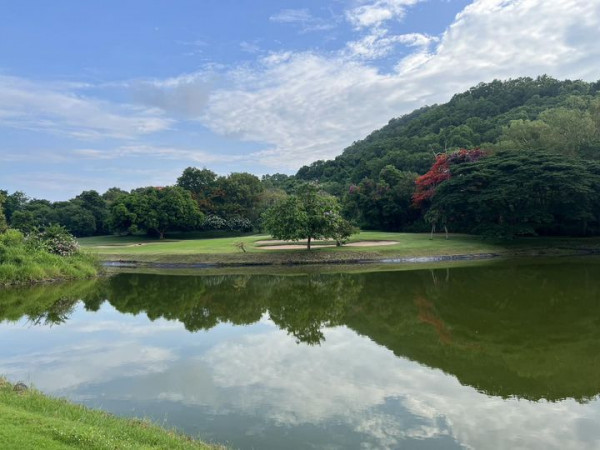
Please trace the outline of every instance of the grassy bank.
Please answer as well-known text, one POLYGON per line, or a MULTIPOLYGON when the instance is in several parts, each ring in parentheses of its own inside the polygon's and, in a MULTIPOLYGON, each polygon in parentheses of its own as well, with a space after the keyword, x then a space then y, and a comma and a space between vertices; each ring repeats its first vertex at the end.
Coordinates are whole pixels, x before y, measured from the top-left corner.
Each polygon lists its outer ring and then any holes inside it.
POLYGON ((107 413, 93 410, 58 399, 50 398, 36 391, 15 392, 11 384, 0 378, 0 440, 2 448, 11 449, 79 449, 204 449, 215 448, 200 442, 192 440, 180 434, 163 429, 146 421, 118 418, 107 413))
POLYGON ((156 240, 141 236, 130 236, 126 237, 108 236, 80 239, 81 245, 98 253, 99 257, 105 261, 130 261, 156 263, 261 264, 318 263, 339 263, 357 261, 437 256, 493 254, 503 256, 524 256, 576 254, 588 251, 600 251, 600 238, 526 238, 505 242, 495 242, 468 235, 453 235, 447 240, 442 236, 437 236, 431 241, 428 234, 390 233, 384 232, 365 231, 352 237, 349 242, 372 241, 396 241, 394 245, 357 247, 346 246, 340 247, 314 247, 310 252, 303 249, 284 250, 268 249, 259 243, 271 237, 259 235, 197 239, 196 236, 190 239, 183 235, 175 239, 156 240), (240 243, 244 243, 246 253, 236 247, 240 243))
POLYGON ((10 230, 0 236, 0 285, 22 284, 57 280, 78 279, 88 278, 97 275, 99 268, 98 258, 90 252, 79 252, 70 256, 61 256, 52 253, 42 248, 35 248, 27 244, 20 233, 10 230))

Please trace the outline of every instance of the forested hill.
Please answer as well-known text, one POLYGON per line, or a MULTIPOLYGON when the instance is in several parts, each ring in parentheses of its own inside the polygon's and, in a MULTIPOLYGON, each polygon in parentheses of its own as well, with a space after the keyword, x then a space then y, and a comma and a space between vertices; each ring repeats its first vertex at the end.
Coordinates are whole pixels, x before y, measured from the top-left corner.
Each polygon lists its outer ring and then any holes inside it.
POLYGON ((524 78, 480 84, 463 93, 454 95, 448 103, 424 107, 398 118, 392 119, 387 125, 345 149, 342 154, 333 160, 316 162, 299 170, 295 178, 301 180, 318 180, 326 190, 338 195, 342 194, 350 184, 356 184, 366 178, 378 180, 381 172, 386 166, 391 165, 400 170, 424 174, 434 161, 434 153, 461 148, 485 147, 542 148, 552 151, 554 147, 561 147, 560 152, 580 153, 583 157, 597 159, 600 154, 600 142, 598 130, 598 116, 600 112, 600 81, 590 83, 570 80, 560 81, 547 76, 542 76, 535 79, 524 78))

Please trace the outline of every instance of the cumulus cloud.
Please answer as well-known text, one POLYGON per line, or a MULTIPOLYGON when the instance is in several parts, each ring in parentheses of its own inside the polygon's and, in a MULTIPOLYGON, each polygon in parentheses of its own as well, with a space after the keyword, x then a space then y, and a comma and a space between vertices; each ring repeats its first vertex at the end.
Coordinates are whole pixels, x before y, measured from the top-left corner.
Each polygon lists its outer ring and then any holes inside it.
POLYGON ((482 81, 546 74, 560 78, 598 79, 597 64, 600 59, 600 48, 595 44, 600 36, 600 6, 598 2, 530 0, 477 0, 462 11, 439 38, 420 34, 393 36, 376 28, 387 20, 401 17, 410 2, 376 2, 363 5, 349 12, 349 18, 356 26, 373 27, 367 36, 335 54, 325 54, 311 51, 277 53, 262 59, 253 67, 236 70, 235 87, 218 89, 211 94, 202 121, 214 131, 265 144, 265 150, 256 154, 259 161, 275 168, 292 170, 315 160, 334 157, 346 146, 395 117, 426 104, 447 101, 450 96, 482 81), (362 55, 370 58, 388 55, 395 44, 416 46, 413 52, 398 59, 393 71, 384 74, 373 64, 355 57, 362 55))
POLYGON ((375 1, 363 1, 361 5, 347 11, 346 16, 350 23, 358 29, 369 27, 374 27, 379 26, 386 22, 394 19, 399 20, 403 18, 406 12, 406 8, 417 3, 424 0, 379 0, 375 1))
POLYGON ((487 396, 468 386, 461 386, 455 377, 404 359, 345 328, 325 329, 326 342, 319 348, 296 344, 281 331, 273 331, 223 342, 210 349, 202 359, 211 369, 213 384, 222 389, 217 404, 226 411, 233 410, 247 414, 266 414, 275 423, 288 426, 307 424, 343 423, 354 431, 370 437, 376 448, 401 448, 406 438, 424 439, 447 436, 467 448, 488 448, 492 442, 494 448, 590 448, 598 443, 598 434, 591 438, 580 433, 580 423, 598 418, 597 403, 581 405, 571 400, 555 403, 526 401, 487 396), (227 395, 227 402, 220 396, 227 395))
POLYGON ((122 104, 116 104, 106 101, 88 97, 78 94, 76 89, 82 86, 37 83, 21 78, 8 76, 0 76, 0 126, 26 129, 36 131, 45 131, 67 135, 72 137, 88 139, 104 137, 131 138, 167 129, 172 124, 172 120, 164 117, 160 110, 153 108, 141 108, 137 106, 122 104))
MULTIPOLYGON (((447 101, 453 93, 462 91, 482 81, 546 74, 560 78, 597 80, 600 57, 600 2, 573 0, 476 0, 461 11, 443 33, 434 36, 423 33, 397 33, 393 25, 407 19, 410 8, 421 0, 358 0, 345 12, 344 17, 354 34, 335 50, 278 51, 269 54, 257 53, 254 61, 236 65, 204 67, 196 72, 165 79, 132 80, 117 88, 128 91, 137 106, 106 101, 80 94, 86 85, 37 83, 14 77, 0 76, 0 126, 59 132, 82 140, 101 136, 131 139, 172 128, 179 119, 193 120, 217 133, 262 146, 261 150, 230 161, 251 161, 278 170, 292 171, 315 160, 335 157, 348 145, 396 117, 423 105, 447 101), (386 58, 385 71, 379 63, 381 58, 386 58)), ((139 146, 139 142, 116 145, 118 150, 110 152, 91 148, 78 153, 89 158, 112 158, 120 154, 137 155, 140 148, 161 159, 181 157, 193 161, 212 162, 211 151, 197 146, 139 146)), ((306 9, 284 9, 270 17, 270 21, 306 28, 319 25, 319 19, 306 9)), ((6 148, 4 160, 15 160, 19 156, 6 148)), ((242 44, 243 48, 253 51, 257 48, 242 44)))

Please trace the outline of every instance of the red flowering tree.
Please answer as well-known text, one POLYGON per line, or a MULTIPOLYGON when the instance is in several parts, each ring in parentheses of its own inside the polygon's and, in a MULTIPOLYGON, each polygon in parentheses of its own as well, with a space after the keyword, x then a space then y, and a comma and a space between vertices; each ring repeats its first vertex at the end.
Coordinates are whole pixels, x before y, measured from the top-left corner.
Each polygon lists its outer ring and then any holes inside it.
POLYGON ((444 153, 436 155, 436 160, 428 172, 416 179, 416 189, 413 195, 413 202, 416 207, 421 207, 425 201, 431 199, 434 195, 438 186, 443 182, 451 178, 451 166, 457 164, 468 162, 474 162, 485 156, 485 152, 480 149, 473 149, 471 150, 462 149, 451 153, 444 153))
MULTIPOLYGON (((434 196, 439 185, 445 181, 450 179, 452 174, 452 166, 468 162, 476 162, 487 154, 482 149, 461 149, 455 152, 436 155, 436 160, 429 171, 415 180, 416 188, 412 198, 414 206, 423 208, 429 205, 429 200, 434 196)), ((432 237, 438 223, 443 224, 446 234, 446 240, 448 237, 448 232, 446 222, 446 216, 442 208, 430 209, 425 214, 425 219, 432 224, 431 237, 432 237)))

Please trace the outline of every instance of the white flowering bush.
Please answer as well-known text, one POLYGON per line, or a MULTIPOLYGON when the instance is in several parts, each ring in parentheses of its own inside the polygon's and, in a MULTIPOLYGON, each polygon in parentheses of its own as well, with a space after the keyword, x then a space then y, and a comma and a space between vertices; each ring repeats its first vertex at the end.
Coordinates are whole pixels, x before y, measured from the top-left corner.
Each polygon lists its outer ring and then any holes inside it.
POLYGON ((63 226, 55 225, 51 225, 43 231, 36 231, 29 234, 26 239, 27 245, 31 248, 38 250, 42 249, 54 254, 61 256, 71 256, 79 252, 79 245, 74 236, 67 231, 63 226))
POLYGON ((215 215, 207 215, 203 223, 202 227, 206 230, 222 230, 227 228, 227 223, 224 219, 219 216, 215 215))

